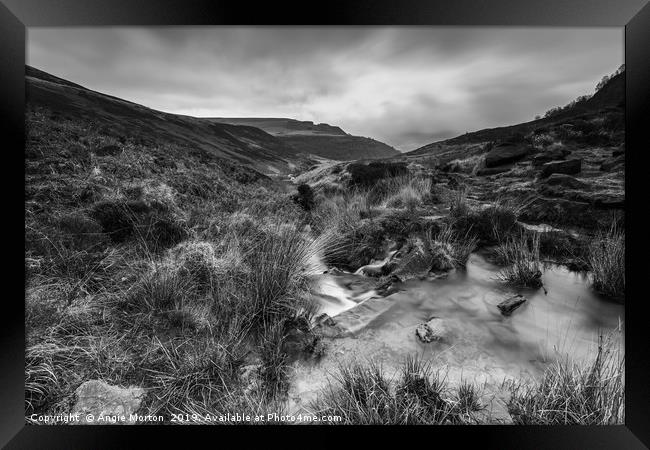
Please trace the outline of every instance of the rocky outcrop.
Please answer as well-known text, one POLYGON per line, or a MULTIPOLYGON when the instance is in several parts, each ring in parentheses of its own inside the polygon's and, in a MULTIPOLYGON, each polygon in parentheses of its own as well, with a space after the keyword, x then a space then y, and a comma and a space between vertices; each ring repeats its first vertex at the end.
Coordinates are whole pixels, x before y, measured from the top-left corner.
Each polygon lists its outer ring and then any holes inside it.
POLYGON ((419 340, 424 343, 430 343, 434 341, 440 341, 446 338, 447 332, 444 322, 441 318, 433 317, 428 322, 420 324, 415 328, 415 333, 419 340))
POLYGON ((511 315, 514 310, 518 308, 524 303, 525 303, 527 299, 521 295, 516 295, 506 299, 497 305, 498 309, 501 311, 502 315, 507 316, 511 315))
POLYGON ((123 388, 111 385, 101 380, 91 380, 85 382, 78 387, 76 391, 77 400, 73 408, 73 414, 80 414, 81 424, 104 424, 115 423, 110 421, 101 421, 99 417, 125 417, 125 421, 117 421, 116 424, 132 424, 136 422, 129 421, 130 415, 136 413, 145 394, 145 390, 139 387, 135 387, 123 388))
POLYGON ((498 145, 488 152, 485 161, 486 168, 491 168, 500 166, 518 161, 529 155, 532 151, 531 147, 525 144, 513 143, 503 143, 498 145))
POLYGON ((568 175, 580 173, 582 169, 582 159, 573 159, 562 161, 553 161, 546 163, 542 165, 542 171, 540 176, 543 178, 548 177, 552 174, 568 174, 568 175))

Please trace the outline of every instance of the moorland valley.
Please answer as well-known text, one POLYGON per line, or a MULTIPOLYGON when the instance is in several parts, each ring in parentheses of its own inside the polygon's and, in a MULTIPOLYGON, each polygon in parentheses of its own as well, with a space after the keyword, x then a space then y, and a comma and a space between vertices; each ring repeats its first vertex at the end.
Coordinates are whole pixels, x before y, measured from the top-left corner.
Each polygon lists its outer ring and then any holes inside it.
POLYGON ((341 418, 330 423, 467 424, 610 424, 623 422, 624 218, 624 70, 618 71, 588 96, 527 123, 473 132, 404 153, 371 138, 350 135, 337 126, 280 118, 199 118, 165 113, 91 90, 28 66, 26 70, 25 231, 26 235, 26 416, 63 413, 101 410, 162 416, 167 423, 180 414, 196 415, 192 424, 209 414, 304 413, 341 418))

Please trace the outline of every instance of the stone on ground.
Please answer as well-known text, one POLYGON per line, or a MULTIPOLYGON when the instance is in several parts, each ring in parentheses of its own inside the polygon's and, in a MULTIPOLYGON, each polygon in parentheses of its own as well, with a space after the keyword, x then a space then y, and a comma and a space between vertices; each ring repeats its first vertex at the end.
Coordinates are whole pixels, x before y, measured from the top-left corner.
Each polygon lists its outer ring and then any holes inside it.
POLYGON ((81 418, 81 423, 89 424, 94 423, 112 423, 110 422, 98 422, 97 418, 101 416, 126 416, 126 422, 117 422, 117 424, 132 424, 136 422, 129 422, 129 416, 137 411, 145 394, 145 389, 138 387, 123 388, 111 385, 101 380, 89 380, 80 385, 76 391, 77 401, 73 408, 73 414, 79 413, 81 418), (91 413, 94 417, 94 421, 87 421, 87 417, 91 413))
POLYGON ((542 167, 541 177, 544 178, 548 177, 552 174, 557 173, 570 175, 580 173, 582 169, 582 160, 575 158, 570 160, 562 161, 553 161, 543 164, 542 167))
POLYGON ((560 148, 553 148, 545 151, 535 156, 532 160, 533 166, 540 166, 548 162, 554 161, 563 160, 571 153, 568 149, 560 148))
POLYGON ((446 337, 447 331, 444 322, 441 318, 434 317, 425 323, 419 324, 416 328, 415 332, 420 341, 424 343, 429 343, 436 341, 442 340, 446 337))
POLYGON ((494 148, 486 154, 485 164, 487 168, 491 168, 518 161, 518 160, 522 159, 531 153, 531 149, 527 144, 507 143, 502 143, 494 148))

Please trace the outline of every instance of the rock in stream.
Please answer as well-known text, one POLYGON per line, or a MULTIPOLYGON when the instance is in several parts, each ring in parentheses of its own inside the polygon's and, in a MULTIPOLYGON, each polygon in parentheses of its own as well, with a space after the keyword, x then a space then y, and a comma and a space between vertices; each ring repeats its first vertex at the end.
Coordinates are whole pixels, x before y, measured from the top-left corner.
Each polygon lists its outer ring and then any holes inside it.
POLYGON ((511 315, 513 311, 522 305, 527 299, 521 295, 516 295, 501 302, 497 306, 503 315, 507 316, 511 315))

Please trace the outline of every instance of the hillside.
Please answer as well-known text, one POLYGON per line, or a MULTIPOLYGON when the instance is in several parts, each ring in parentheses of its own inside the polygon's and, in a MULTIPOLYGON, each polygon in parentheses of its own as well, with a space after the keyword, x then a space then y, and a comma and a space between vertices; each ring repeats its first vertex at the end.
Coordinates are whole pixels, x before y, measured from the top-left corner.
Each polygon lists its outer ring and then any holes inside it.
POLYGON ((237 125, 255 126, 276 137, 299 153, 319 156, 325 158, 339 160, 376 159, 395 156, 400 154, 396 149, 382 142, 366 137, 355 136, 348 134, 339 127, 323 123, 315 124, 310 121, 299 121, 294 119, 280 118, 212 118, 216 122, 237 125))
POLYGON ((258 128, 250 126, 225 124, 203 119, 160 112, 125 100, 90 90, 37 69, 26 66, 26 97, 28 107, 45 108, 53 114, 69 120, 80 120, 93 122, 93 126, 102 128, 107 133, 119 139, 133 138, 144 144, 175 144, 196 151, 206 152, 217 158, 251 167, 264 174, 290 171, 296 162, 296 151, 290 146, 273 136, 258 128))
POLYGON ((576 104, 564 111, 552 116, 514 125, 485 129, 469 133, 445 140, 429 144, 407 153, 407 155, 436 155, 443 146, 452 145, 504 141, 523 136, 537 130, 556 126, 561 124, 573 122, 577 120, 590 120, 599 115, 605 114, 618 117, 622 120, 624 113, 625 85, 625 71, 611 78, 597 93, 587 100, 576 104))

